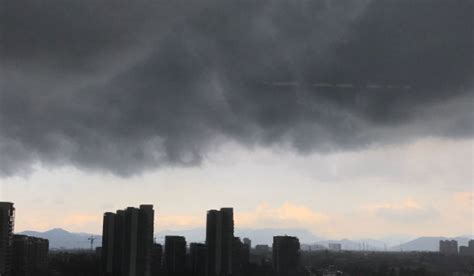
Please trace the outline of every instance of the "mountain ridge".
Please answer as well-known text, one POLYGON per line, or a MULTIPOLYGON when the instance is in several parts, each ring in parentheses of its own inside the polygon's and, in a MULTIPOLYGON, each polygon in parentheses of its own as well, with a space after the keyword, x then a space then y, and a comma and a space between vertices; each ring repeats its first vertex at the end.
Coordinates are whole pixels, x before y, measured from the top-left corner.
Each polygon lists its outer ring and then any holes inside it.
MULTIPOLYGON (((391 245, 387 242, 383 240, 373 239, 326 239, 316 235, 309 231, 304 229, 292 228, 284 229, 268 228, 256 229, 244 228, 235 230, 235 236, 242 238, 246 237, 252 239, 252 246, 259 244, 266 244, 271 245, 273 236, 280 235, 288 235, 297 236, 300 240, 303 249, 311 249, 311 246, 321 245, 327 247, 329 243, 340 243, 343 250, 362 250, 360 249, 383 251, 383 250, 396 251, 438 251, 439 244, 439 240, 453 239, 458 241, 458 246, 466 245, 470 239, 474 239, 474 235, 467 234, 454 237, 434 236, 424 236, 411 239, 396 246, 391 245)), ((83 232, 78 233, 65 230, 61 228, 54 228, 43 232, 27 230, 17 233, 27 235, 49 239, 51 249, 89 249, 91 245, 88 239, 91 235, 95 237, 94 247, 100 246, 102 241, 102 236, 83 232)), ((163 243, 165 235, 178 235, 185 236, 188 243, 195 242, 204 242, 205 238, 205 228, 195 228, 183 230, 164 230, 155 233, 155 238, 158 243, 163 243)))

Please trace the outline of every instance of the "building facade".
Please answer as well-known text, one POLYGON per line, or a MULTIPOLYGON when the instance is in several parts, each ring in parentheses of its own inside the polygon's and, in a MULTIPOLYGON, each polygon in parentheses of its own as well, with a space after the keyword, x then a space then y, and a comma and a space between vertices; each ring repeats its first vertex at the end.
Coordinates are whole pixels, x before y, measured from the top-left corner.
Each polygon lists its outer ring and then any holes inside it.
POLYGON ((14 235, 13 240, 12 276, 32 276, 45 275, 48 267, 48 261, 49 241, 46 239, 39 238, 22 235, 14 235))
POLYGON ((155 243, 152 245, 151 258, 151 275, 153 276, 157 276, 162 275, 162 271, 163 253, 163 246, 160 244, 155 243))
POLYGON ((219 210, 209 210, 207 214, 206 233, 207 261, 207 276, 213 276, 232 275, 232 248, 234 241, 234 231, 233 208, 222 208, 219 210))
POLYGON ((0 276, 11 276, 11 272, 13 241, 14 224, 15 214, 15 209, 13 203, 7 202, 0 202, 0 276))
POLYGON ((166 275, 171 276, 184 276, 186 272, 186 239, 182 236, 165 236, 165 251, 164 268, 166 275))
POLYGON ((441 240, 439 243, 439 249, 440 253, 447 255, 453 255, 458 254, 458 244, 456 240, 441 240))
POLYGON ((248 267, 249 267, 250 255, 250 248, 248 244, 242 242, 239 237, 234 237, 234 239, 232 247, 233 252, 232 253, 232 265, 233 275, 239 275, 243 276, 247 275, 248 267))
POLYGON ((273 239, 273 268, 275 275, 280 276, 287 276, 294 275, 298 274, 299 262, 300 242, 299 242, 298 238, 289 236, 274 236, 273 239))
POLYGON ((470 240, 468 243, 468 246, 460 246, 459 249, 459 254, 465 256, 474 256, 474 240, 470 240))
POLYGON ((190 268, 191 276, 205 276, 206 274, 206 263, 207 249, 205 244, 201 243, 191 243, 190 246, 190 268))

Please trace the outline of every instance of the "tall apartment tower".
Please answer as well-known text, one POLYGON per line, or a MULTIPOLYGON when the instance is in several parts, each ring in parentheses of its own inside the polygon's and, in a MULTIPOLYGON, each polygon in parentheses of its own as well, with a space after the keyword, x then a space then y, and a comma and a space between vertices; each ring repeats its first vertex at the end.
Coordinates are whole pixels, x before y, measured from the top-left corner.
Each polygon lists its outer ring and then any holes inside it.
POLYGON ((103 217, 102 248, 102 261, 101 259, 102 267, 102 276, 113 276, 113 262, 115 246, 114 241, 115 227, 115 223, 116 213, 106 212, 103 217))
POLYGON ((285 276, 296 275, 298 271, 299 260, 299 256, 300 244, 298 238, 289 236, 274 236, 273 239, 273 268, 276 275, 281 276, 285 276))
POLYGON ((139 210, 138 217, 138 222, 137 245, 138 243, 137 252, 137 275, 151 275, 151 264, 152 258, 151 254, 154 241, 154 214, 153 205, 141 205, 139 210))
POLYGON ((226 275, 232 275, 232 247, 234 239, 234 233, 233 208, 222 208, 219 210, 209 210, 207 214, 206 235, 207 257, 207 276, 226 275))
POLYGON ((142 205, 138 208, 130 207, 124 210, 119 210, 115 213, 105 213, 103 220, 102 259, 102 267, 103 275, 107 276, 111 275, 116 276, 151 276, 151 253, 153 241, 154 210, 152 205, 142 205))
POLYGON ((164 267, 167 276, 185 276, 186 270, 186 239, 182 236, 165 236, 165 244, 164 267))
POLYGON ((0 276, 11 276, 12 254, 13 237, 14 225, 15 209, 13 203, 7 202, 0 202, 0 276))

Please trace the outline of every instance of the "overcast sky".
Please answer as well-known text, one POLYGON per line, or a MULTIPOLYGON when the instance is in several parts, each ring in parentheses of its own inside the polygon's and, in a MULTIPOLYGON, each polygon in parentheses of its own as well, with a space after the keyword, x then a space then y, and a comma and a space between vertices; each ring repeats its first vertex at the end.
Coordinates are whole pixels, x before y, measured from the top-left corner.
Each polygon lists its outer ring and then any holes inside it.
POLYGON ((474 131, 474 45, 473 32, 474 2, 470 0, 359 0, 355 1, 289 0, 190 1, 148 0, 17 0, 5 2, 0 24, 2 36, 0 55, 0 200, 13 201, 17 208, 17 230, 42 230, 54 227, 100 233, 102 212, 142 203, 153 203, 157 209, 156 230, 203 227, 206 209, 228 206, 236 208, 236 227, 299 227, 327 237, 380 237, 391 234, 430 235, 456 235, 474 233, 473 139, 474 131))

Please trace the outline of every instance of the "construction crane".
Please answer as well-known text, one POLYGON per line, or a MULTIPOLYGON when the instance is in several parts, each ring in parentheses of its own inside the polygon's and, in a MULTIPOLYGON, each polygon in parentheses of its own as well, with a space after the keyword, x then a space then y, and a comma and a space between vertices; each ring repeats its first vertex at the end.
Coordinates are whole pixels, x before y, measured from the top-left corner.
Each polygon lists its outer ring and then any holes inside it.
POLYGON ((94 242, 96 238, 94 236, 90 236, 88 239, 88 241, 90 241, 91 246, 90 250, 93 251, 94 250, 93 247, 94 242))

